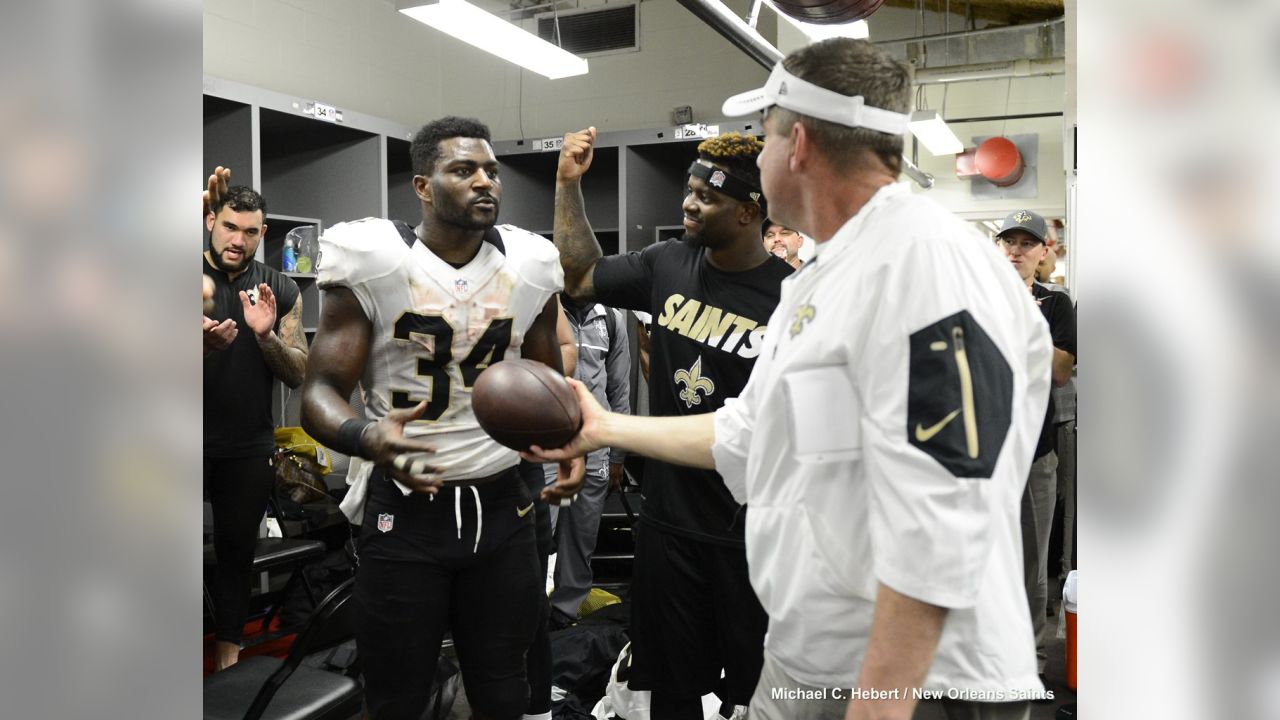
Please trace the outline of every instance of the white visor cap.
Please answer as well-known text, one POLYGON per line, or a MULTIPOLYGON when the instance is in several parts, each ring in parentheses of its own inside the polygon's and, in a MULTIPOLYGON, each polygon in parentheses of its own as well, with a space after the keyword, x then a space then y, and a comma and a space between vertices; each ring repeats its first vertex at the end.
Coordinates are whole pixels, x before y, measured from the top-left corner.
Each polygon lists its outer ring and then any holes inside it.
POLYGON ((791 74, 784 69, 782 62, 778 62, 774 67, 764 87, 734 95, 723 102, 722 113, 731 118, 760 112, 775 104, 804 115, 851 127, 862 127, 893 135, 901 135, 907 133, 909 116, 904 114, 865 105, 862 96, 846 96, 810 83, 791 74))

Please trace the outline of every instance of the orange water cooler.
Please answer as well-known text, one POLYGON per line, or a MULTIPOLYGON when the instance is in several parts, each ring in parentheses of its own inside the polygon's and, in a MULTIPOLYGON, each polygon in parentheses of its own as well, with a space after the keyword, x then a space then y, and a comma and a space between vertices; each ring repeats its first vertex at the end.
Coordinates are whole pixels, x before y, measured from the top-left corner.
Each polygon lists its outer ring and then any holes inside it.
POLYGON ((1069 574, 1063 588, 1063 604, 1066 632, 1065 646, 1066 650, 1066 684, 1074 692, 1077 688, 1077 571, 1072 570, 1069 574))

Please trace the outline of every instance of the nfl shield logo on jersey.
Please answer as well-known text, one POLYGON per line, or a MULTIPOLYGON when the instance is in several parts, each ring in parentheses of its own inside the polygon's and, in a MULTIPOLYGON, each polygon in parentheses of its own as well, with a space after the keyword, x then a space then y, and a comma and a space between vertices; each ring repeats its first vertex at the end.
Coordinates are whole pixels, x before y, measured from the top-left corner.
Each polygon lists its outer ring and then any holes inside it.
POLYGON ((461 296, 466 295, 469 289, 469 284, 467 280, 463 278, 460 278, 455 281, 454 290, 456 295, 461 296))
POLYGON ((392 529, 394 521, 394 515, 390 514, 379 514, 377 518, 377 529, 381 532, 385 533, 390 531, 392 529))

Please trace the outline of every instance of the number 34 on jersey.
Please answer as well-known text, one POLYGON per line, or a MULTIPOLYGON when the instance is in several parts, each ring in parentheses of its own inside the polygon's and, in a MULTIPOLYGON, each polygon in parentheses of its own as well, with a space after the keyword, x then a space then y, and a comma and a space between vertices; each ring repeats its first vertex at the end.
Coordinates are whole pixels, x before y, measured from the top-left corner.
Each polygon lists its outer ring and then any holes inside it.
POLYGON ((419 355, 416 359, 414 387, 397 388, 393 383, 391 394, 392 408, 412 408, 425 399, 428 404, 422 420, 438 421, 451 406, 454 395, 459 392, 469 392, 481 372, 490 365, 502 359, 511 343, 513 322, 511 318, 494 318, 464 358, 454 363, 454 329, 443 316, 422 314, 406 311, 394 323, 394 340, 410 343, 418 348, 419 355), (419 389, 426 384, 426 395, 419 389))

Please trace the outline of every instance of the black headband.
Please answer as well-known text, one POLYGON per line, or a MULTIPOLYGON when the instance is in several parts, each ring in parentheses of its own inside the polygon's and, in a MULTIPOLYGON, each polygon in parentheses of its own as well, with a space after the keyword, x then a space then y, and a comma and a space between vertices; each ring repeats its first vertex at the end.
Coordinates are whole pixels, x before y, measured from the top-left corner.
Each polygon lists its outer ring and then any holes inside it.
POLYGON ((688 171, 689 175, 699 178, 724 194, 743 202, 755 202, 763 204, 764 200, 761 190, 750 182, 730 174, 723 170, 695 160, 691 165, 688 171))

